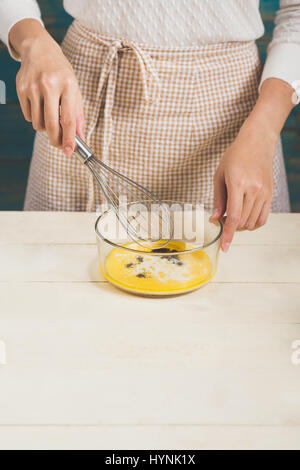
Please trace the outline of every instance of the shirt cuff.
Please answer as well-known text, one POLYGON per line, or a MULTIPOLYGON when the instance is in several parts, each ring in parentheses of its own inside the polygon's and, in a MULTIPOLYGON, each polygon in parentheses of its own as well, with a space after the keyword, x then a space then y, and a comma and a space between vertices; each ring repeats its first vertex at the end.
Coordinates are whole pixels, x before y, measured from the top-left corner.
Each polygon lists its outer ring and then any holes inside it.
MULTIPOLYGON (((260 84, 259 91, 264 81, 269 78, 275 78, 283 80, 292 86, 300 99, 300 44, 289 42, 284 43, 279 43, 272 45, 269 49, 260 84)), ((296 98, 295 99, 295 104, 298 104, 296 98)))

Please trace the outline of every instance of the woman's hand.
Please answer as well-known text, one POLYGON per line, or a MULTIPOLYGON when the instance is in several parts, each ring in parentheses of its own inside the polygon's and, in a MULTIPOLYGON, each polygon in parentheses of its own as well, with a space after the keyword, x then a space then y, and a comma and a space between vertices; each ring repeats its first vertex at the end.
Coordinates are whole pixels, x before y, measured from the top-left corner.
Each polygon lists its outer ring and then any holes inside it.
POLYGON ((269 213, 273 195, 273 160, 277 143, 273 136, 266 133, 263 128, 249 129, 245 126, 241 131, 234 143, 230 146, 222 158, 214 177, 214 209, 212 220, 216 220, 227 214, 221 244, 223 251, 228 251, 236 230, 253 230, 262 226, 266 223, 269 213))
POLYGON ((273 162, 280 133, 285 121, 293 106, 292 96, 294 91, 287 83, 277 79, 268 79, 263 84, 259 98, 255 107, 243 125, 235 141, 227 150, 221 160, 214 177, 214 209, 211 221, 219 220, 226 214, 223 233, 220 246, 225 253, 229 250, 235 231, 244 229, 253 230, 264 225, 267 221, 273 196, 273 162))
POLYGON ((26 19, 19 22, 11 29, 9 39, 12 46, 21 58, 21 66, 16 79, 17 91, 22 111, 26 120, 32 122, 34 130, 47 131, 50 142, 55 147, 62 148, 67 155, 71 155, 75 148, 75 132, 83 139, 84 116, 81 95, 77 80, 71 65, 64 55, 59 46, 46 31, 38 21, 26 19))

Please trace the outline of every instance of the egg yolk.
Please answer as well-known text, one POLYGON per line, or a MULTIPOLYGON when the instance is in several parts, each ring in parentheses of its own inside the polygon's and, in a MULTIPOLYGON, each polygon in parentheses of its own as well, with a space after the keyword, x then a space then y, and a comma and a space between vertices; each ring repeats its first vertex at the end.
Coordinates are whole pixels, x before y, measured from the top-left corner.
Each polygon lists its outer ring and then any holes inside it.
POLYGON ((144 294, 155 294, 157 295, 182 293, 195 289, 210 279, 213 275, 210 260, 207 254, 202 250, 187 252, 195 247, 181 241, 171 241, 165 248, 153 247, 152 253, 133 242, 124 245, 124 247, 139 251, 139 253, 130 252, 120 248, 113 249, 106 259, 106 272, 104 274, 111 282, 124 289, 134 292, 144 294), (188 251, 183 254, 177 253, 182 251, 188 251))

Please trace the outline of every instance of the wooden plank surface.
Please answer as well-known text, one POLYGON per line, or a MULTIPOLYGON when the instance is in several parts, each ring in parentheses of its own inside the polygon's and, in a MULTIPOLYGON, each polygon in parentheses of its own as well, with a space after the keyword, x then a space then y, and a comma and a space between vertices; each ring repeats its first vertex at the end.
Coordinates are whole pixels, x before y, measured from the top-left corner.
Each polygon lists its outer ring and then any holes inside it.
POLYGON ((65 323, 71 322, 72 318, 84 322, 87 318, 89 325, 99 322, 105 306, 114 317, 124 310, 133 323, 144 317, 148 322, 152 318, 158 321, 164 319, 171 323, 173 318, 177 323, 182 317, 193 323, 197 321, 206 324, 232 323, 256 325, 281 324, 287 325, 300 323, 300 307, 299 284, 271 283, 211 283, 204 288, 184 296, 155 299, 148 299, 127 294, 106 283, 79 282, 75 286, 69 282, 54 283, 50 282, 16 282, 12 283, 0 283, 2 322, 10 321, 8 317, 14 318, 17 326, 27 320, 31 322, 40 321, 49 317, 65 323), (245 301, 245 306, 241 304, 241 299, 245 301), (286 299, 291 299, 287 306, 286 299), (14 296, 16 290, 18 294, 14 296), (55 295, 50 294, 55 291, 55 295))
POLYGON ((240 233, 229 254, 221 257, 219 269, 214 281, 202 289, 187 295, 166 299, 146 299, 127 294, 109 285, 99 274, 93 227, 95 214, 31 213, 0 213, 0 339, 6 350, 6 364, 0 364, 0 448, 85 448, 128 449, 132 448, 173 449, 300 449, 300 367, 292 363, 293 343, 300 338, 299 215, 272 215, 269 223, 263 230, 251 233, 240 233))
POLYGON ((110 448, 112 442, 116 443, 114 449, 131 450, 143 450, 149 448, 151 442, 151 449, 166 450, 182 449, 189 450, 199 449, 204 450, 263 450, 267 448, 271 450, 277 450, 279 444, 281 449, 292 450, 299 447, 299 440, 300 428, 296 426, 277 427, 251 426, 179 426, 175 425, 169 426, 107 426, 96 425, 96 426, 25 426, 12 427, 6 426, 0 427, 0 449, 16 450, 16 448, 27 450, 45 449, 78 450, 78 443, 80 443, 80 449, 85 450, 101 449, 106 450, 110 448))
POLYGON ((1 366, 0 425, 135 425, 200 425, 271 426, 300 425, 299 369, 291 363, 292 342, 300 336, 300 324, 274 324, 204 323, 199 314, 183 322, 182 314, 175 314, 170 324, 170 314, 163 318, 163 311, 156 308, 157 314, 131 315, 125 303, 121 311, 102 303, 99 296, 99 311, 97 320, 92 322, 77 310, 70 322, 46 310, 33 323, 27 315, 21 319, 18 329, 13 313, 1 322, 1 334, 7 345, 7 366, 1 366))

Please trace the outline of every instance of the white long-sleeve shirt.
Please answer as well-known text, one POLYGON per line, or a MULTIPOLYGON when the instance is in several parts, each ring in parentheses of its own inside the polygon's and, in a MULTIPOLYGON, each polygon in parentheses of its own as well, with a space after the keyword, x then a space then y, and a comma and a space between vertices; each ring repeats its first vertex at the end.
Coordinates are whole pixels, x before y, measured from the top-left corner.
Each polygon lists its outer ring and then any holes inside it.
MULTIPOLYGON (((128 39, 136 42, 141 45, 176 48, 223 42, 256 40, 264 34, 264 28, 259 9, 259 0, 64 0, 64 7, 67 12, 82 23, 86 27, 104 34, 128 39)), ((265 65, 261 83, 268 78, 280 78, 295 87, 294 82, 300 80, 300 0, 280 0, 280 8, 276 17, 276 26, 273 39, 269 46, 267 60, 265 65)), ((41 16, 37 0, 0 0, 0 38, 8 45, 8 35, 11 28, 15 23, 25 18, 35 18, 41 21, 41 16)))

